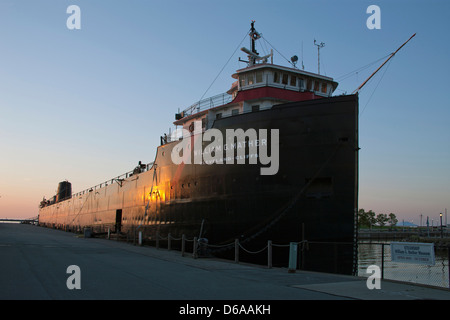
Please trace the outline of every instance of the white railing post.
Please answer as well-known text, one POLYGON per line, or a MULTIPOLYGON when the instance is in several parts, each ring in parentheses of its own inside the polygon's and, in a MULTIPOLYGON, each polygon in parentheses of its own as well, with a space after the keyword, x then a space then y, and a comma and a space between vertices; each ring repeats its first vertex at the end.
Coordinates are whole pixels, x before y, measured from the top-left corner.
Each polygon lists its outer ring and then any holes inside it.
POLYGON ((198 241, 197 237, 194 237, 193 250, 193 255, 194 259, 197 259, 198 255, 197 248, 198 241))
POLYGON ((184 257, 185 251, 185 241, 186 239, 184 233, 182 236, 181 250, 181 254, 183 258, 184 257))

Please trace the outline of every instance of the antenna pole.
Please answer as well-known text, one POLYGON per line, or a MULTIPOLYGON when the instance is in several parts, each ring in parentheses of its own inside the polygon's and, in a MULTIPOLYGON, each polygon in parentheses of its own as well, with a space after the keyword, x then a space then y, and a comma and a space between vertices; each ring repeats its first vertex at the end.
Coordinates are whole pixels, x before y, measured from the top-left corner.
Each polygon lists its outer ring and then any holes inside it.
MULTIPOLYGON (((260 38, 260 34, 258 33, 254 27, 255 20, 252 20, 251 25, 251 29, 249 35, 250 35, 251 45, 251 52, 255 54, 255 55, 259 55, 257 51, 256 52, 255 40, 259 39, 260 38)), ((256 61, 256 59, 253 55, 252 57, 249 57, 249 61, 251 61, 250 65, 254 65, 256 61)))
POLYGON ((250 38, 251 40, 251 50, 252 52, 257 54, 255 46, 255 40, 253 36, 255 31, 256 31, 254 27, 254 22, 256 21, 252 21, 251 24, 250 38))
POLYGON ((320 74, 320 49, 324 47, 325 45, 322 41, 320 44, 316 44, 316 40, 314 38, 314 45, 316 45, 318 50, 318 74, 320 74))
POLYGON ((396 51, 392 53, 384 63, 374 72, 351 94, 354 94, 358 92, 383 66, 407 43, 417 34, 415 32, 410 38, 399 47, 396 51))
POLYGON ((304 70, 303 56, 303 40, 302 43, 302 70, 304 70))

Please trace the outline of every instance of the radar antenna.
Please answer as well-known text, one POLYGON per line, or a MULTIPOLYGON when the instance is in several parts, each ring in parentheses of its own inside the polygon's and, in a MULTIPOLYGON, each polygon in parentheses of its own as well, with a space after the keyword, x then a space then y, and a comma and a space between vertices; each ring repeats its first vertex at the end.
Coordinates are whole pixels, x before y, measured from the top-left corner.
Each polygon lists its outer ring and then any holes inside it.
POLYGON ((273 57, 273 52, 271 49, 271 53, 265 56, 261 57, 260 57, 258 52, 256 50, 255 41, 261 38, 261 33, 257 32, 254 26, 255 21, 253 19, 251 23, 251 28, 249 33, 251 50, 250 50, 244 47, 240 50, 248 54, 248 61, 246 61, 239 59, 239 61, 246 62, 248 63, 248 66, 252 66, 256 64, 256 62, 261 60, 264 62, 262 63, 267 63, 267 59, 270 57, 273 57))

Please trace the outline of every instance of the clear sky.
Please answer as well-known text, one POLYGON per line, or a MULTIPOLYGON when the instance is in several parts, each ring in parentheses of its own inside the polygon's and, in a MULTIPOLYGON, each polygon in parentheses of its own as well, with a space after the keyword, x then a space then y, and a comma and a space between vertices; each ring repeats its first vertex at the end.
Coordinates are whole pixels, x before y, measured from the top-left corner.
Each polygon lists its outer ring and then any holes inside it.
MULTIPOLYGON (((308 71, 317 72, 317 50, 313 39, 326 43, 321 52, 321 73, 341 82, 335 94, 352 93, 384 60, 358 72, 353 72, 390 54, 413 34, 418 33, 360 92, 360 207, 378 213, 395 213, 398 218, 419 223, 420 214, 436 221, 445 208, 450 209, 450 125, 449 71, 450 43, 448 39, 450 2, 423 0, 355 1, 247 0, 123 0, 119 1, 93 0, 0 0, 0 218, 37 216, 39 202, 54 195, 59 181, 70 180, 74 192, 83 190, 131 170, 140 162, 153 162, 160 135, 173 128, 174 114, 200 99, 224 92, 230 88, 234 71, 245 66, 238 58, 247 58, 237 48, 249 29, 251 20, 256 20, 256 28, 283 56, 275 52, 275 64, 288 65, 284 57, 299 56, 308 71), (71 15, 65 12, 70 5, 78 5, 81 11, 81 30, 68 30, 66 22, 71 15), (381 9, 381 29, 367 29, 366 20, 371 16, 365 11, 372 3, 381 9)), ((266 47, 256 48, 263 54, 266 47)), ((249 46, 247 38, 242 46, 249 46)))

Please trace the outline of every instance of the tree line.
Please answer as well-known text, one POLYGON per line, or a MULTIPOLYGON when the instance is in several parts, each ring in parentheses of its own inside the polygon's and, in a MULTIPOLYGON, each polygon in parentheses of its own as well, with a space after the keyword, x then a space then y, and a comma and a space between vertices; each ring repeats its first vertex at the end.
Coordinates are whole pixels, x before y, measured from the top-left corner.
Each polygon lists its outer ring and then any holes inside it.
POLYGON ((358 217, 359 227, 365 227, 372 228, 373 225, 378 225, 382 227, 386 225, 388 225, 392 227, 396 225, 398 221, 395 214, 393 213, 385 214, 381 213, 377 214, 373 211, 372 210, 366 211, 363 209, 359 209, 358 213, 358 217))

